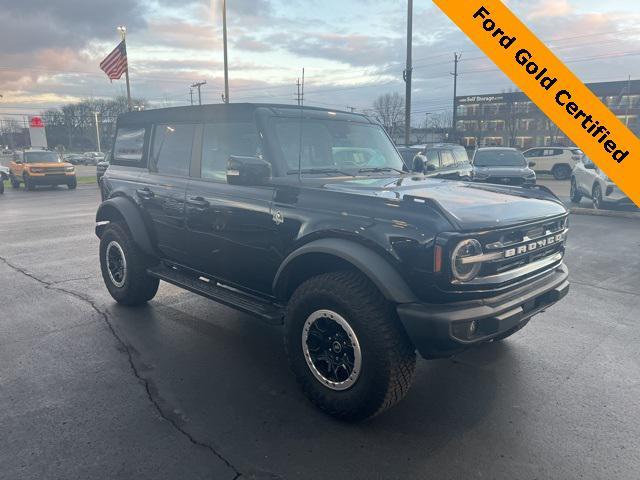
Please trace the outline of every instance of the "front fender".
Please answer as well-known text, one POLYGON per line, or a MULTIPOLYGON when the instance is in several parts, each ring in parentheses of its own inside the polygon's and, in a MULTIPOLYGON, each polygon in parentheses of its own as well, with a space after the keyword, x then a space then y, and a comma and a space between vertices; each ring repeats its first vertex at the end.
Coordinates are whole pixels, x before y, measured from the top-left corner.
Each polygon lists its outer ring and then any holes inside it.
POLYGON ((281 292, 286 282, 287 270, 300 258, 305 255, 317 253, 331 255, 346 261, 363 273, 376 286, 386 299, 395 303, 407 303, 417 301, 417 299, 407 284, 396 269, 387 261, 377 253, 367 247, 352 241, 336 238, 324 238, 305 244, 287 256, 279 267, 273 282, 273 291, 277 294, 281 292))
POLYGON ((131 200, 124 197, 115 197, 101 203, 96 214, 96 235, 100 238, 106 222, 119 220, 123 220, 126 224, 133 237, 134 242, 146 253, 150 255, 155 255, 155 250, 141 213, 138 206, 131 200))

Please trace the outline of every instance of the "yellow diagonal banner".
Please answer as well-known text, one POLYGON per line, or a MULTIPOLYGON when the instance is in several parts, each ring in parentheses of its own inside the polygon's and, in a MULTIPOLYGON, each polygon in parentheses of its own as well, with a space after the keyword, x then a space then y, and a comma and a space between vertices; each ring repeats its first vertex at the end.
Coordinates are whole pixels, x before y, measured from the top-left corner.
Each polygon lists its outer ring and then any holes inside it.
POLYGON ((640 206, 640 141, 500 0, 433 0, 508 77, 579 147, 605 172, 636 205, 640 206))

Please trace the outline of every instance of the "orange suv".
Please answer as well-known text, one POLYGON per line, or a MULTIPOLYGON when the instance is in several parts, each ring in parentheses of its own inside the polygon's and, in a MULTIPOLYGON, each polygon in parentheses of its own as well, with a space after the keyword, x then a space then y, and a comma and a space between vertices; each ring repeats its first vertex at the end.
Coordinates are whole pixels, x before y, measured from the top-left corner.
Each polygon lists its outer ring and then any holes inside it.
POLYGON ((66 185, 70 189, 76 189, 77 183, 75 168, 72 164, 64 162, 62 158, 58 153, 47 150, 39 150, 32 149, 28 150, 16 152, 13 160, 10 164, 10 180, 13 188, 19 188, 22 181, 27 190, 34 190, 37 185, 66 185))

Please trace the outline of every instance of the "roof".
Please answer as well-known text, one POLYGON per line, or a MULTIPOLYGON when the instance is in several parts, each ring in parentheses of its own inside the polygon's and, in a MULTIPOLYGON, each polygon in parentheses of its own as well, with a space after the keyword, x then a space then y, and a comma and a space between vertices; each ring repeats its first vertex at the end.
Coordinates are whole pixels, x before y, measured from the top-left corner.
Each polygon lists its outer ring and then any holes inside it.
POLYGON ((490 146, 491 147, 481 147, 477 149, 477 151, 484 150, 492 150, 511 151, 518 151, 518 149, 510 147, 500 147, 498 146, 494 147, 490 146))
MULTIPOLYGON (((274 115, 291 116, 300 116, 301 107, 294 105, 259 103, 231 103, 229 104, 215 104, 174 107, 146 110, 139 112, 130 112, 120 115, 118 120, 120 124, 133 124, 167 122, 204 122, 220 120, 220 117, 235 121, 252 121, 257 109, 270 109, 274 115)), ((302 106, 305 118, 323 116, 330 112, 333 117, 337 119, 373 123, 368 117, 360 114, 312 106, 302 106)))

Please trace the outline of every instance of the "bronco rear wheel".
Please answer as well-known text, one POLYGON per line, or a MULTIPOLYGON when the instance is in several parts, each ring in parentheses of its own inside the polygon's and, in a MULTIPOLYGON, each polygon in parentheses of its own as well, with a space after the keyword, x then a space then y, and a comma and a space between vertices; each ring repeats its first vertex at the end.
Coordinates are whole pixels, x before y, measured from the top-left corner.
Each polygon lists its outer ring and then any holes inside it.
POLYGON ((105 227, 100 240, 100 262, 103 279, 110 294, 117 302, 126 305, 139 305, 151 300, 156 294, 159 284, 159 279, 148 276, 146 269, 151 263, 147 255, 138 248, 125 225, 117 222, 112 222, 105 227))
POLYGON ((313 403, 328 414, 344 420, 356 421, 375 416, 399 402, 407 392, 411 383, 415 366, 415 350, 397 317, 394 307, 386 300, 369 280, 357 271, 338 271, 324 274, 311 278, 298 287, 289 302, 285 322, 285 344, 291 368, 304 392, 313 403))

